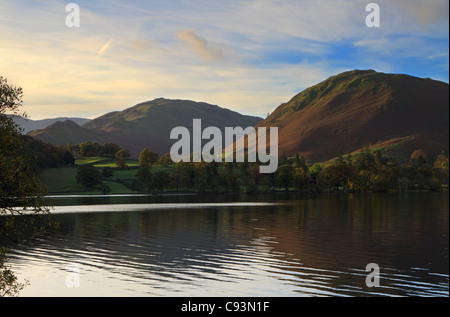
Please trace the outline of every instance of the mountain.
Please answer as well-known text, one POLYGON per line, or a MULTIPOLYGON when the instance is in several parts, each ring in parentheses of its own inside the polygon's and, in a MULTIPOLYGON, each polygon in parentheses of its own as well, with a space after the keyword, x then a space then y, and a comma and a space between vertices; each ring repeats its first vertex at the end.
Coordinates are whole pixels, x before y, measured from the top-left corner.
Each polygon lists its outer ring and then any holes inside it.
POLYGON ((358 151, 366 147, 382 149, 388 155, 393 155, 404 162, 415 149, 422 149, 429 158, 433 158, 444 150, 448 152, 449 146, 449 85, 443 82, 399 74, 388 74, 376 72, 372 70, 353 70, 332 77, 296 95, 288 102, 281 105, 270 115, 256 126, 279 128, 279 154, 289 156, 300 153, 310 160, 322 162, 336 157, 339 153, 344 154, 358 151))
POLYGON ((87 141, 96 142, 102 144, 108 142, 109 138, 105 135, 100 132, 94 131, 84 128, 80 126, 76 123, 70 120, 62 121, 58 121, 54 123, 43 129, 35 130, 29 132, 28 135, 34 137, 43 141, 44 142, 62 146, 66 145, 70 142, 72 144, 79 144, 87 141))
POLYGON ((225 127, 232 126, 239 126, 243 127, 254 126, 263 119, 258 117, 246 116, 218 106, 205 103, 186 100, 173 100, 160 98, 152 101, 143 102, 125 110, 108 113, 79 126, 70 121, 54 124, 44 129, 30 132, 29 134, 44 141, 57 145, 66 145, 69 141, 75 144, 87 141, 97 142, 101 144, 107 142, 114 142, 123 148, 128 149, 133 156, 137 157, 142 149, 146 147, 162 155, 168 152, 175 141, 170 139, 170 132, 174 127, 182 126, 192 131, 193 119, 198 118, 202 119, 202 127, 213 126, 220 128, 223 132, 225 127))
POLYGON ((23 133, 27 133, 33 130, 43 129, 52 124, 56 122, 63 122, 67 120, 70 120, 80 125, 84 124, 90 121, 90 119, 78 118, 72 118, 64 117, 48 119, 36 120, 26 119, 22 117, 18 116, 12 116, 15 123, 19 125, 23 130, 23 133))

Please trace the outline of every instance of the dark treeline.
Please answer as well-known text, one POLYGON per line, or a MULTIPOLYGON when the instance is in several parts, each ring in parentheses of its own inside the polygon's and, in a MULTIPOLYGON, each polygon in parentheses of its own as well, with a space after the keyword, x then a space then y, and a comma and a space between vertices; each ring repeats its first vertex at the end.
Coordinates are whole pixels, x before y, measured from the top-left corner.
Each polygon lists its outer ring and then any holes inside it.
MULTIPOLYGON (((141 152, 141 167, 136 174, 136 178, 130 186, 134 190, 138 192, 149 192, 153 190, 161 191, 166 190, 206 192, 245 192, 250 193, 274 191, 295 191, 306 192, 339 191, 349 192, 354 191, 374 191, 378 192, 416 190, 439 190, 444 187, 448 188, 449 176, 449 159, 447 154, 443 153, 430 163, 423 151, 417 150, 412 153, 410 162, 401 164, 393 158, 384 157, 380 151, 365 150, 355 155, 340 156, 331 163, 323 164, 307 162, 304 157, 297 154, 294 158, 280 157, 278 171, 273 174, 261 174, 257 163, 244 162, 240 163, 209 163, 203 162, 193 163, 181 162, 174 165, 170 172, 158 171, 152 172, 151 164, 143 164, 141 152)), ((173 166, 167 154, 158 160, 154 157, 153 162, 173 166)))
POLYGON ((19 135, 23 142, 20 149, 17 149, 20 155, 23 155, 29 159, 29 163, 32 171, 36 173, 45 168, 66 166, 75 164, 75 159, 72 153, 64 147, 59 146, 55 146, 49 143, 45 143, 40 140, 34 138, 30 136, 24 135, 19 135))
MULTIPOLYGON (((241 163, 209 163, 203 162, 193 163, 181 162, 176 164, 171 161, 169 153, 159 157, 157 153, 144 148, 139 157, 140 168, 136 172, 133 181, 122 183, 134 191, 139 192, 165 191, 226 192, 241 192, 252 193, 276 191, 293 191, 306 192, 339 191, 347 192, 356 191, 375 191, 380 192, 414 190, 438 190, 449 187, 449 155, 443 152, 433 160, 429 160, 422 150, 417 150, 412 153, 409 162, 400 164, 393 157, 384 157, 380 151, 364 150, 354 155, 340 156, 330 163, 320 163, 308 162, 303 156, 298 154, 294 157, 280 156, 278 171, 273 174, 260 174, 258 163, 245 162, 241 163), (163 171, 152 166, 161 165, 171 167, 163 171)), ((79 145, 55 146, 28 136, 21 136, 23 143, 21 153, 31 158, 32 170, 37 172, 44 168, 66 166, 75 164, 75 157, 89 157, 98 156, 117 159, 117 169, 128 169, 126 161, 130 156, 130 152, 111 142, 101 145, 94 142, 85 142, 79 145)), ((102 185, 101 180, 111 178, 114 169, 107 167, 97 171, 92 168, 79 166, 77 181, 84 184, 89 188, 101 188, 101 192, 108 192, 108 188, 102 185)))
POLYGON ((112 142, 108 142, 102 145, 96 142, 84 142, 80 144, 74 145, 73 146, 70 142, 65 148, 72 153, 75 157, 96 157, 115 158, 117 153, 121 150, 120 146, 112 142))

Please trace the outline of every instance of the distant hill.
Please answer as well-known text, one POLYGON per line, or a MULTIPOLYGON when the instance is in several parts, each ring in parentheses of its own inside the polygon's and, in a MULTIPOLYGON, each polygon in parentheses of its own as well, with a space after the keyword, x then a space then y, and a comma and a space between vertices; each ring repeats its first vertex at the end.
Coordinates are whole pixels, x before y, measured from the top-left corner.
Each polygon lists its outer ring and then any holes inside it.
POLYGON ((72 118, 64 117, 48 119, 36 120, 26 119, 22 117, 16 116, 12 116, 15 123, 19 125, 23 130, 24 135, 25 134, 33 130, 43 129, 56 122, 63 122, 67 120, 70 120, 80 125, 84 124, 90 121, 90 119, 78 118, 72 118))
POLYGON ((354 70, 334 76, 296 95, 288 102, 281 105, 269 116, 257 126, 275 126, 279 128, 279 153, 289 156, 300 153, 312 161, 325 161, 335 157, 340 153, 344 154, 361 150, 367 146, 383 150, 386 155, 392 155, 405 161, 415 149, 422 149, 429 158, 433 158, 444 150, 448 152, 449 146, 449 85, 443 82, 404 75, 379 73, 372 70, 354 70))
POLYGON ((170 147, 175 141, 170 139, 170 133, 173 128, 179 126, 185 127, 192 131, 193 118, 202 118, 202 127, 213 126, 218 127, 223 131, 226 126, 240 126, 244 127, 253 126, 262 120, 258 117, 248 116, 214 105, 186 100, 172 100, 160 98, 152 101, 143 102, 125 110, 108 113, 79 126, 70 121, 54 124, 44 129, 31 131, 29 135, 56 145, 66 145, 69 141, 75 144, 87 141, 102 143, 113 142, 124 148, 130 150, 131 154, 136 157, 145 146, 161 155, 170 151, 170 147))
POLYGON ((109 138, 100 132, 87 129, 80 126, 76 123, 70 120, 63 121, 65 122, 58 121, 54 123, 43 129, 35 130, 29 132, 28 135, 37 138, 44 142, 63 146, 67 145, 69 142, 74 145, 82 143, 88 141, 95 142, 102 144, 108 142, 109 138))
POLYGON ((66 145, 69 141, 73 144, 89 141, 101 143, 113 142, 129 150, 135 158, 145 146, 161 155, 167 153, 174 141, 169 138, 171 130, 177 126, 183 126, 192 131, 192 119, 202 118, 202 127, 215 126, 223 129, 228 126, 262 126, 279 128, 279 154, 290 156, 300 153, 310 160, 316 162, 324 162, 342 154, 357 152, 367 147, 382 150, 384 154, 396 157, 401 161, 406 161, 414 150, 421 148, 431 160, 443 151, 449 152, 449 85, 443 82, 399 74, 388 74, 376 72, 372 70, 353 70, 336 75, 301 92, 285 103, 279 106, 264 120, 258 117, 245 116, 227 109, 205 103, 183 100, 157 99, 138 104, 122 111, 111 112, 90 121, 80 126, 71 121, 57 122, 44 129, 32 131, 29 134, 44 141, 59 145, 66 145))

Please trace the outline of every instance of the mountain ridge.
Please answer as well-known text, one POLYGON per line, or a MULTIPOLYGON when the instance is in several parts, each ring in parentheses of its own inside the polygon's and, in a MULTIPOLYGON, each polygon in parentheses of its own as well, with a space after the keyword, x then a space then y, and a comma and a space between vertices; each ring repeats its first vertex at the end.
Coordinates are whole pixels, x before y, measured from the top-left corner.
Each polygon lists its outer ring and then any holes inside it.
POLYGON ((334 157, 339 153, 348 153, 391 141, 394 151, 385 147, 384 151, 404 160, 415 147, 421 148, 432 157, 443 151, 448 151, 448 83, 401 74, 388 74, 376 72, 372 70, 353 70, 333 76, 301 92, 275 109, 268 117, 256 126, 277 126, 279 130, 279 153, 288 156, 298 153, 313 161, 325 161, 334 157))
POLYGON ((62 122, 68 120, 70 120, 80 125, 84 124, 90 121, 90 119, 74 117, 62 117, 34 120, 29 118, 25 118, 20 116, 11 115, 15 123, 19 125, 25 134, 29 132, 34 130, 43 129, 56 122, 62 122))
POLYGON ((174 141, 170 139, 170 133, 173 128, 179 126, 185 127, 191 131, 194 118, 201 118, 203 126, 215 126, 223 130, 228 126, 253 126, 263 119, 255 116, 247 116, 231 110, 203 102, 197 102, 189 100, 158 98, 153 100, 140 103, 120 111, 110 112, 89 121, 81 126, 76 127, 69 122, 30 132, 29 135, 51 143, 55 142, 59 145, 66 145, 69 141, 75 144, 74 139, 79 143, 87 141, 96 142, 113 142, 124 148, 128 149, 133 156, 137 157, 142 149, 146 147, 162 155, 170 151, 170 147, 174 141))
POLYGON ((449 126, 449 84, 440 81, 401 74, 390 74, 367 70, 352 70, 333 76, 302 91, 275 109, 266 119, 243 115, 225 108, 205 103, 188 100, 159 98, 140 103, 121 111, 114 111, 98 117, 78 127, 68 122, 41 130, 29 132, 31 135, 48 142, 58 142, 60 146, 67 144, 69 140, 75 144, 73 135, 79 136, 77 140, 97 142, 113 142, 129 150, 136 157, 145 146, 162 155, 167 153, 175 141, 169 139, 172 128, 182 125, 192 132, 192 119, 202 118, 202 127, 217 126, 223 131, 224 127, 230 126, 279 127, 279 155, 293 156, 298 153, 310 161, 325 162, 341 154, 354 153, 366 148, 377 149, 402 161, 407 161, 414 150, 422 149, 431 159, 443 151, 448 152, 449 126))

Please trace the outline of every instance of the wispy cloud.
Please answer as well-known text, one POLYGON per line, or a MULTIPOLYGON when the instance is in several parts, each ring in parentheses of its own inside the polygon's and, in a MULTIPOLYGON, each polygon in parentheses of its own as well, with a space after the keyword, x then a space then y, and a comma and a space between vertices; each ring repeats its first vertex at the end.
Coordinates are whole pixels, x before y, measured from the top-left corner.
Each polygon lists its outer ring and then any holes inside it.
POLYGON ((111 46, 114 40, 115 39, 111 39, 103 45, 97 53, 97 59, 101 58, 104 54, 111 46))
POLYGON ((196 34, 195 30, 190 29, 181 31, 177 34, 178 38, 189 45, 192 49, 206 61, 224 61, 225 59, 224 51, 225 47, 224 45, 220 45, 216 43, 213 43, 201 37, 196 34))

